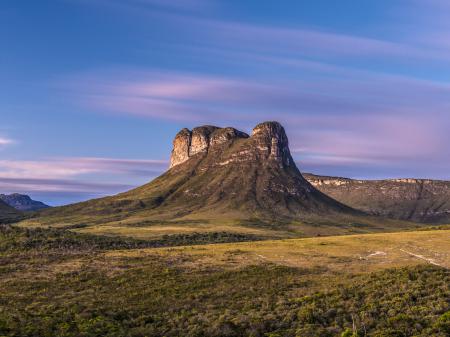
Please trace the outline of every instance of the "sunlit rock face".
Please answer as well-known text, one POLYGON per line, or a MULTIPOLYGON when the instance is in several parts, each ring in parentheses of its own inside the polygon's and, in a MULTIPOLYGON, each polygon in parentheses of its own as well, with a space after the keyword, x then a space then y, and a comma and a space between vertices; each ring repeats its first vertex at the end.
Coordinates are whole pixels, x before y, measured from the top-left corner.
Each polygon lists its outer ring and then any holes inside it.
POLYGON ((170 163, 170 167, 178 165, 188 160, 189 158, 189 150, 191 142, 191 131, 185 128, 178 132, 173 142, 173 148, 170 163))
POLYGON ((185 162, 192 157, 203 154, 207 154, 209 150, 218 149, 219 147, 226 148, 222 145, 231 145, 235 139, 248 138, 247 134, 230 127, 225 128, 221 128, 214 126, 202 126, 194 128, 191 132, 189 129, 182 129, 176 136, 173 142, 173 147, 170 164, 170 168, 176 166, 185 162))
POLYGON ((290 165, 292 161, 289 149, 288 140, 284 128, 277 122, 266 122, 259 124, 253 129, 251 137, 256 145, 256 149, 260 151, 265 159, 269 160, 273 160, 279 163, 282 167, 290 165))
POLYGON ((207 152, 210 145, 210 138, 213 133, 220 128, 213 126, 200 126, 202 127, 197 127, 192 130, 191 144, 189 150, 189 156, 192 156, 198 153, 207 152))
POLYGON ((185 128, 180 131, 176 136, 173 142, 173 147, 171 159, 170 168, 186 162, 190 158, 199 154, 204 154, 214 150, 217 155, 217 162, 209 164, 223 166, 234 162, 253 161, 275 161, 282 167, 288 166, 292 164, 292 160, 289 149, 287 136, 283 127, 277 122, 265 122, 257 125, 253 130, 250 137, 245 133, 230 127, 225 128, 221 128, 213 126, 203 126, 195 128, 191 131, 185 128), (235 141, 240 139, 244 139, 247 141, 234 152, 226 153, 226 149, 230 148, 235 141))

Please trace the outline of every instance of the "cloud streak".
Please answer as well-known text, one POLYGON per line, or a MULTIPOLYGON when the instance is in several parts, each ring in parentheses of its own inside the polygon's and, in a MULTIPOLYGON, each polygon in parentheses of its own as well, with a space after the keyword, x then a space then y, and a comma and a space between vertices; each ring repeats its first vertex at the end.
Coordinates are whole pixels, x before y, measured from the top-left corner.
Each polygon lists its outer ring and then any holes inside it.
MULTIPOLYGON (((229 77, 212 76, 203 74, 165 73, 154 71, 130 71, 121 70, 108 73, 90 74, 66 80, 76 103, 83 104, 91 110, 107 113, 130 114, 170 120, 198 121, 223 120, 223 116, 227 116, 231 119, 245 119, 257 114, 271 116, 277 113, 283 116, 322 115, 345 117, 364 115, 375 116, 384 115, 409 116, 426 112, 438 115, 447 113, 450 109, 450 85, 438 82, 427 81, 406 77, 365 72, 350 73, 345 79, 337 77, 310 79, 268 79, 264 81, 229 77)), ((340 68, 335 75, 342 73, 340 68)))
POLYGON ((14 143, 15 142, 11 139, 4 137, 0 137, 0 147, 10 145, 14 143))
POLYGON ((108 158, 82 157, 78 158, 54 158, 34 161, 26 160, 0 160, 0 192, 5 193, 23 193, 41 197, 52 204, 77 201, 87 198, 104 196, 125 191, 149 181, 167 169, 168 162, 163 160, 143 160, 108 158))
POLYGON ((20 179, 32 177, 38 179, 57 179, 73 177, 96 173, 121 174, 138 175, 142 176, 149 175, 154 175, 155 172, 161 172, 164 168, 168 166, 168 162, 163 160, 142 160, 88 157, 81 157, 77 158, 54 158, 43 160, 29 161, 31 160, 0 160, 0 178, 20 179))

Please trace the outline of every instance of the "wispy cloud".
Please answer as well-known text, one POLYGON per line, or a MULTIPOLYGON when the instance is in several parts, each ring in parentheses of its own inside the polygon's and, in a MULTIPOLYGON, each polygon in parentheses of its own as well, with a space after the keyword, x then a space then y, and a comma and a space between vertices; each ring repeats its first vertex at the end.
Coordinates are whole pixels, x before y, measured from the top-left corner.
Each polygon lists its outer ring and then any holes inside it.
MULTIPOLYGON (((65 84, 69 83, 70 93, 74 102, 83 104, 91 110, 107 113, 131 114, 163 119, 193 121, 223 120, 226 115, 230 120, 249 119, 254 114, 270 116, 277 114, 283 117, 306 115, 329 115, 343 117, 349 117, 355 115, 400 115, 407 116, 418 113, 445 114, 450 108, 450 85, 444 83, 428 81, 407 77, 356 71, 350 72, 345 79, 334 76, 306 80, 269 78, 264 81, 238 78, 172 72, 166 73, 144 70, 138 71, 112 71, 108 73, 93 73, 65 80, 65 84)), ((343 70, 338 68, 334 74, 340 74, 343 70)))
POLYGON ((419 58, 436 56, 428 50, 422 50, 411 45, 396 41, 385 40, 355 35, 301 28, 290 28, 221 21, 200 21, 196 19, 195 23, 210 36, 207 43, 213 45, 220 45, 239 50, 248 50, 254 52, 261 52, 282 55, 287 53, 302 56, 328 58, 332 56, 348 57, 353 56, 370 58, 381 57, 415 57, 419 58))
MULTIPOLYGON (((401 63, 414 61, 423 62, 434 60, 448 64, 450 51, 435 43, 426 43, 425 37, 432 39, 432 35, 445 37, 442 26, 448 27, 447 2, 438 0, 425 1, 415 0, 400 6, 393 4, 391 8, 400 8, 392 23, 385 23, 379 30, 385 34, 366 35, 362 32, 344 32, 322 27, 308 27, 300 25, 288 26, 240 21, 226 19, 226 15, 218 16, 211 15, 214 11, 219 12, 221 8, 216 1, 189 0, 185 1, 142 0, 122 1, 118 0, 108 1, 102 0, 90 1, 74 0, 76 1, 116 8, 119 13, 127 13, 137 20, 158 22, 159 29, 179 36, 184 43, 182 47, 193 46, 208 48, 215 48, 225 51, 224 55, 230 52, 247 52, 256 55, 275 56, 282 57, 287 55, 337 61, 384 61, 401 63), (416 27, 427 23, 427 27, 420 26, 424 36, 416 27), (398 21, 404 25, 403 29, 399 29, 398 21)), ((446 39, 439 40, 444 43, 446 39)))
POLYGON ((28 194, 35 192, 49 192, 74 193, 74 192, 81 193, 95 193, 99 195, 104 195, 108 193, 116 193, 120 191, 124 191, 133 187, 133 185, 117 183, 98 183, 90 181, 59 179, 46 179, 24 178, 8 178, 0 177, 0 191, 9 191, 28 194))
POLYGON ((345 165, 360 164, 381 166, 386 165, 397 166, 418 160, 429 163, 432 158, 447 152, 445 144, 445 134, 438 124, 420 117, 406 118, 395 116, 383 116, 377 117, 361 116, 351 120, 341 121, 335 120, 329 122, 327 126, 323 125, 317 129, 309 130, 305 129, 300 133, 295 135, 292 140, 293 146, 293 152, 300 161, 305 164, 322 164, 345 165))
POLYGON ((107 183, 101 183, 79 179, 47 179, 25 178, 10 178, 0 177, 0 193, 20 193, 29 195, 33 198, 44 202, 52 206, 56 206, 114 194, 128 190, 136 186, 132 184, 111 182, 107 183))
POLYGON ((96 173, 119 174, 124 174, 145 176, 146 175, 152 176, 157 172, 161 172, 169 163, 163 160, 142 160, 88 157, 79 157, 77 158, 53 158, 33 161, 27 160, 0 160, 0 178, 13 178, 58 179, 67 178, 96 173))
POLYGON ((149 181, 166 170, 169 162, 162 160, 143 160, 108 158, 82 157, 78 158, 54 158, 31 161, 27 160, 0 160, 0 193, 22 193, 49 198, 43 200, 52 202, 55 197, 57 203, 73 201, 80 201, 86 198, 98 197, 122 192, 149 181))
POLYGON ((14 140, 10 139, 11 138, 1 137, 0 135, 0 147, 10 145, 14 143, 14 140))

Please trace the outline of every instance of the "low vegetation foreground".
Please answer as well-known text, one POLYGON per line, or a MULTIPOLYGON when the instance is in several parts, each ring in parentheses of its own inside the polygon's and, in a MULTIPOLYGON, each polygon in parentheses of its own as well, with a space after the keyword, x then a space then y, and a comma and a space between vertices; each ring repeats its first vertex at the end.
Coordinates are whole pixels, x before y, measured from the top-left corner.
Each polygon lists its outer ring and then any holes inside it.
POLYGON ((448 336, 450 332, 450 266, 449 231, 444 229, 397 233, 360 235, 158 248, 145 248, 144 241, 76 233, 61 229, 24 229, 5 225, 0 231, 0 335, 5 336, 377 336, 448 336))

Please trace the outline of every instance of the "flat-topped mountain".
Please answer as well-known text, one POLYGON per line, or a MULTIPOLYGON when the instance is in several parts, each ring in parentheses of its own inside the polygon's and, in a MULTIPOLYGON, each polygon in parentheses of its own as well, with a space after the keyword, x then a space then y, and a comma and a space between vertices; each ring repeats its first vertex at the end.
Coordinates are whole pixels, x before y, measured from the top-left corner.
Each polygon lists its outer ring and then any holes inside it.
POLYGON ((361 180, 338 177, 321 176, 310 174, 304 174, 305 177, 311 184, 324 193, 337 200, 349 206, 374 215, 380 215, 393 218, 419 222, 438 223, 450 223, 450 181, 423 179, 398 179, 376 180, 361 180))
POLYGON ((42 202, 33 200, 27 195, 15 193, 7 195, 5 194, 0 194, 0 200, 1 200, 10 206, 18 210, 23 211, 33 211, 50 207, 42 202))
POLYGON ((290 154, 288 138, 283 127, 278 122, 266 122, 257 125, 250 135, 230 127, 203 126, 192 129, 182 129, 174 138, 169 170, 149 183, 129 191, 113 196, 70 205, 42 210, 29 221, 32 225, 73 226, 98 233, 139 233, 146 236, 168 233, 215 231, 219 228, 224 231, 265 234, 269 231, 271 236, 303 236, 369 232, 375 230, 385 230, 391 227, 412 226, 398 221, 393 223, 368 217, 363 213, 341 203, 319 191, 302 176, 290 154))
POLYGON ((169 170, 148 184, 116 196, 94 200, 65 207, 48 210, 45 214, 56 214, 69 209, 73 212, 88 215, 110 215, 116 217, 120 214, 146 212, 150 217, 167 218, 174 218, 201 213, 203 216, 231 214, 235 217, 244 218, 252 217, 285 218, 296 218, 303 215, 323 213, 355 213, 352 209, 334 200, 320 192, 304 179, 294 163, 289 150, 288 141, 284 128, 278 122, 265 122, 256 126, 250 136, 245 133, 229 127, 201 126, 191 130, 183 129, 175 136, 169 170))

